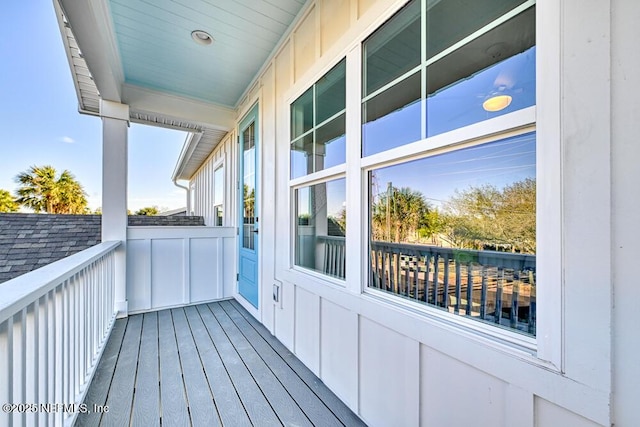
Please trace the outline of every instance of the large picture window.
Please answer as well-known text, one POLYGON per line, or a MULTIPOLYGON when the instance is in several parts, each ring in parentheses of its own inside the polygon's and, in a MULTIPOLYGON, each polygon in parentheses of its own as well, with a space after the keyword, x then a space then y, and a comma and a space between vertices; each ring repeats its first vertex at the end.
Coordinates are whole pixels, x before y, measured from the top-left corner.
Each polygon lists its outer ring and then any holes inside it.
POLYGON ((450 0, 421 2, 413 0, 365 40, 362 46, 362 158, 369 185, 369 288, 472 319, 531 336, 536 334, 536 143, 532 115, 513 114, 535 105, 535 2, 519 0, 450 0), (475 124, 504 116, 490 132, 475 124), (406 150, 399 148, 418 141, 406 150))
POLYGON ((294 265, 325 275, 340 279, 345 279, 346 192, 345 171, 346 154, 345 121, 345 96, 346 88, 345 61, 343 59, 293 102, 290 109, 291 123, 290 178, 297 180, 292 192, 295 202, 294 241, 294 265), (342 164, 342 169, 325 178, 318 178, 316 173, 342 164))

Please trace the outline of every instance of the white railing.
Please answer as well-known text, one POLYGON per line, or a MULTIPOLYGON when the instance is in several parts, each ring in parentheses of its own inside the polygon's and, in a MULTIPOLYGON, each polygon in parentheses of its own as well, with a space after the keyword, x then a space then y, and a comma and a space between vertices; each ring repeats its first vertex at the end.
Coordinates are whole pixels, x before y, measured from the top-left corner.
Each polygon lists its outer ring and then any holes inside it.
POLYGON ((104 242, 81 252, 11 280, 0 285, 0 402, 3 406, 0 415, 0 426, 45 425, 72 425, 78 413, 87 410, 82 403, 103 349, 115 320, 114 303, 114 252, 121 242, 104 242))

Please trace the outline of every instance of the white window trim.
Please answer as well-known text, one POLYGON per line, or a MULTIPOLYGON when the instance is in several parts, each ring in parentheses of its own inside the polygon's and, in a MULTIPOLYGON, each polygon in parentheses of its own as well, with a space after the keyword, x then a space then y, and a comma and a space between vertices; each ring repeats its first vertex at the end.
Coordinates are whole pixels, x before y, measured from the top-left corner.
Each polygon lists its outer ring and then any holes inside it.
MULTIPOLYGON (((492 129, 502 138, 536 130, 537 137, 536 173, 537 187, 537 238, 539 250, 536 255, 538 283, 542 284, 537 290, 536 338, 530 337, 420 305, 420 311, 426 321, 444 326, 451 325, 463 334, 471 333, 491 346, 512 347, 517 357, 521 357, 523 349, 532 356, 528 361, 546 369, 559 372, 564 371, 563 360, 564 323, 563 319, 562 226, 562 172, 560 110, 561 101, 560 80, 560 33, 561 5, 557 2, 538 2, 530 0, 517 8, 519 12, 536 4, 536 105, 499 117, 467 126, 367 157, 361 157, 362 55, 362 42, 403 7, 408 1, 396 1, 366 27, 339 53, 313 67, 303 79, 297 80, 286 96, 286 137, 290 143, 290 105, 346 55, 346 163, 344 173, 347 182, 346 195, 346 210, 348 218, 363 218, 359 226, 348 227, 346 234, 346 250, 349 255, 346 265, 346 290, 350 293, 383 300, 390 305, 416 312, 405 300, 378 292, 367 290, 368 227, 367 172, 370 168, 404 162, 409 158, 423 156, 425 152, 449 151, 449 146, 459 148, 464 145, 495 139, 492 129), (479 140, 466 139, 464 133, 478 135, 479 140), (436 310, 434 315, 424 314, 425 310, 436 310), (388 161, 390 154, 399 157, 388 161), (552 16, 555 22, 547 22, 552 16)), ((290 180, 290 160, 287 169, 290 245, 289 272, 293 274, 292 279, 302 274, 328 284, 334 282, 326 276, 298 267, 294 268, 294 189, 306 184, 304 179, 290 180)), ((313 181, 324 179, 325 175, 312 175, 309 179, 313 181)), ((325 176, 343 177, 330 169, 325 176)))
MULTIPOLYGON (((330 276, 295 264, 296 232, 296 203, 295 192, 299 189, 339 179, 346 179, 346 157, 345 163, 334 166, 296 178, 291 178, 291 160, 290 153, 292 140, 291 135, 291 105, 310 88, 314 86, 319 80, 341 62, 345 60, 345 69, 348 62, 345 55, 339 55, 314 75, 306 86, 302 85, 298 86, 296 90, 289 93, 285 103, 286 109, 287 139, 289 148, 287 165, 289 218, 289 246, 288 267, 290 272, 336 285, 342 288, 346 287, 346 280, 330 276)), ((345 136, 348 131, 349 122, 347 98, 344 109, 316 125, 309 130, 297 136, 296 140, 326 124, 345 113, 345 136)), ((345 235, 345 249, 348 254, 348 239, 345 235)), ((349 85, 345 84, 346 97, 348 96, 349 85)), ((314 88, 313 93, 314 112, 316 100, 314 88)), ((348 82, 348 71, 345 71, 345 78, 348 82)), ((348 147, 349 142, 347 138, 345 145, 348 147)), ((345 268, 345 278, 348 273, 345 268)), ((346 197, 348 203, 348 194, 346 197)))

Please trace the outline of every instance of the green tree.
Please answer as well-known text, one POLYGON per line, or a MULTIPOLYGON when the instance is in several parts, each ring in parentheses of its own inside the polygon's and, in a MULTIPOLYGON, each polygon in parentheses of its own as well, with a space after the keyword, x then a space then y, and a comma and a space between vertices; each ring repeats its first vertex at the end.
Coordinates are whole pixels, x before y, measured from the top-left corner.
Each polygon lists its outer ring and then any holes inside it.
POLYGON ((386 192, 380 195, 377 201, 372 208, 372 223, 373 239, 400 242, 411 240, 416 241, 420 239, 421 234, 427 235, 436 231, 430 229, 429 218, 429 212, 433 210, 421 193, 406 187, 398 188, 390 186, 386 192))
POLYGON ((153 206, 149 207, 146 207, 142 208, 135 212, 135 215, 139 215, 152 216, 158 215, 159 211, 157 206, 153 206))
POLYGON ((0 188, 0 212, 18 212, 19 205, 9 191, 0 188))
POLYGON ((535 253, 536 247, 536 211, 535 207, 536 199, 536 184, 534 179, 529 178, 508 185, 501 189, 488 185, 477 187, 472 187, 463 191, 457 191, 447 204, 448 208, 445 218, 444 235, 454 246, 475 249, 491 248, 529 253, 535 253))
POLYGON ((33 210, 37 213, 43 212, 61 214, 81 214, 86 212, 87 206, 86 194, 82 186, 69 171, 65 170, 59 175, 52 166, 46 165, 44 166, 32 166, 28 171, 20 173, 15 179, 19 186, 16 192, 18 203, 33 210))

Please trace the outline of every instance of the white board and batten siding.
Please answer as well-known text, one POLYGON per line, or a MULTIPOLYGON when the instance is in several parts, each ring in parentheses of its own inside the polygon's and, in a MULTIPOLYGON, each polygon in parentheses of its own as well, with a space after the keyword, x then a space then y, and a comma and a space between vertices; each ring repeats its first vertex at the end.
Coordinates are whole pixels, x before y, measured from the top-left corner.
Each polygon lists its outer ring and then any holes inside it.
POLYGON ((224 173, 223 226, 235 226, 236 222, 235 216, 236 210, 236 192, 228 189, 236 189, 234 184, 237 180, 237 169, 236 152, 237 148, 235 132, 232 131, 215 147, 213 151, 192 177, 190 183, 194 187, 193 206, 193 215, 202 216, 207 226, 215 226, 213 194, 214 190, 214 172, 220 167, 224 167, 224 173))
POLYGON ((228 298, 233 295, 233 284, 235 280, 234 255, 235 251, 235 229, 228 227, 161 227, 141 226, 128 228, 127 249, 128 264, 127 273, 127 281, 136 285, 129 286, 127 298, 130 313, 146 311, 228 298))
MULTIPOLYGON (((367 212, 354 213, 346 245, 361 245, 358 251, 347 251, 347 281, 342 285, 291 267, 292 217, 289 178, 289 104, 341 59, 348 56, 347 73, 358 71, 359 43, 404 5, 404 0, 310 0, 238 107, 239 118, 257 102, 260 109, 261 161, 260 307, 259 320, 370 426, 559 426, 629 425, 633 415, 627 404, 637 392, 632 385, 640 369, 630 361, 640 350, 640 344, 633 337, 632 301, 640 299, 638 288, 621 287, 628 295, 616 295, 619 304, 629 303, 628 312, 610 310, 615 285, 609 250, 625 240, 630 247, 640 238, 638 227, 625 219, 637 206, 637 199, 620 196, 629 181, 599 164, 615 161, 617 169, 640 179, 638 169, 631 168, 631 144, 624 145, 610 136, 626 141, 639 131, 615 120, 611 109, 638 111, 638 98, 622 98, 623 88, 607 79, 612 58, 620 54, 621 41, 635 16, 640 16, 640 6, 627 4, 625 14, 611 2, 538 2, 537 6, 538 35, 538 84, 537 115, 539 183, 559 189, 539 199, 547 214, 539 219, 541 229, 560 231, 538 239, 546 245, 540 252, 548 289, 540 295, 541 325, 551 334, 537 337, 537 350, 548 358, 482 335, 380 295, 363 292, 367 230, 357 228, 357 218, 367 212), (626 225, 629 233, 615 234, 616 225, 594 227, 593 218, 610 218, 626 225), (584 109, 593 93, 613 102, 584 109), (603 241, 602 252, 585 252, 593 241, 603 241), (558 300, 543 294, 551 288, 563 290, 558 300), (273 285, 280 286, 280 302, 273 303, 273 285), (613 357, 612 348, 626 349, 613 357), (584 132, 580 124, 589 123, 589 132, 584 132), (579 215, 587 209, 598 215, 579 215)), ((237 160, 232 137, 217 148, 195 177, 197 214, 208 218, 211 192, 207 186, 215 163, 224 157, 226 176, 234 183, 237 160)), ((364 205, 364 176, 347 172, 347 209, 364 205)), ((350 94, 347 98, 347 159, 359 159, 359 146, 350 148, 348 135, 360 132, 359 120, 349 119, 349 113, 357 110, 350 94)), ((225 196, 225 225, 234 225, 236 191, 225 196)), ((633 277, 632 265, 614 261, 618 277, 633 277)), ((625 55, 615 63, 640 67, 640 57, 625 55)), ((347 93, 361 91, 347 82, 347 93)))

